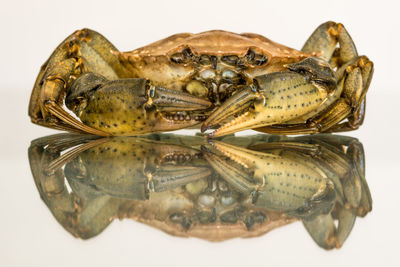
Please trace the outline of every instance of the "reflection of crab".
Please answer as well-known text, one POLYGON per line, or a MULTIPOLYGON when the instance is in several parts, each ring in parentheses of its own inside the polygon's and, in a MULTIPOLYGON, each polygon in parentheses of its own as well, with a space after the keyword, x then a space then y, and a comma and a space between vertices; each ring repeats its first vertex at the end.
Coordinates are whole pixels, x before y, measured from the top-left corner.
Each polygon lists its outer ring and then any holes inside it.
POLYGON ((33 175, 41 196, 59 222, 70 232, 82 238, 89 238, 101 232, 115 217, 130 218, 150 225, 177 236, 193 236, 214 241, 219 241, 231 238, 257 236, 298 219, 302 219, 307 229, 318 244, 325 248, 341 246, 352 228, 356 215, 364 216, 371 208, 371 201, 364 175, 362 146, 353 138, 321 136, 286 138, 263 135, 239 138, 229 137, 214 142, 214 147, 208 145, 203 138, 171 135, 153 135, 141 138, 130 137, 106 138, 61 134, 32 141, 29 153, 33 175), (339 227, 335 228, 333 218, 339 219, 339 227), (65 177, 72 191, 67 190, 65 177), (68 153, 60 153, 74 146, 68 153))
POLYGON ((104 135, 132 135, 173 130, 191 127, 206 119, 201 126, 202 132, 221 123, 222 127, 215 131, 211 136, 218 136, 246 129, 256 129, 264 132, 290 134, 342 131, 357 128, 363 121, 365 106, 365 96, 372 76, 373 66, 366 56, 358 56, 354 43, 342 24, 327 22, 318 27, 305 44, 301 52, 276 43, 260 35, 248 33, 238 34, 222 31, 211 31, 198 34, 178 34, 130 52, 120 52, 100 34, 87 29, 75 32, 58 47, 43 66, 35 83, 30 102, 29 115, 34 123, 58 129, 104 135), (62 108, 65 96, 65 103, 82 121, 77 120, 62 108))

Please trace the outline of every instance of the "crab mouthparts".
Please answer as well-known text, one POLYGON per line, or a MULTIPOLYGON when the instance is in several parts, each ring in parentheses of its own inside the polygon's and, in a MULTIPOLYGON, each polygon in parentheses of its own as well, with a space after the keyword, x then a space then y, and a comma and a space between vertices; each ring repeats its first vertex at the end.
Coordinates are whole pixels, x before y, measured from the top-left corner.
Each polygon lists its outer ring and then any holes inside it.
POLYGON ((177 113, 169 112, 162 112, 162 116, 166 119, 172 121, 194 121, 201 122, 205 120, 206 119, 206 115, 202 114, 186 112, 175 112, 177 113))

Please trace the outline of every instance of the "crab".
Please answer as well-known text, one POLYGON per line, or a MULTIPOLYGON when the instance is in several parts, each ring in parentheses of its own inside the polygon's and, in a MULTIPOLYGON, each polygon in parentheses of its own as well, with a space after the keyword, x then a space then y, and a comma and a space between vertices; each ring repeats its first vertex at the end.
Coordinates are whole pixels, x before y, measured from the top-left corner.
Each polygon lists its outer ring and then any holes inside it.
POLYGON ((105 138, 87 135, 58 134, 34 140, 29 149, 29 158, 33 176, 41 197, 60 224, 75 236, 85 239, 95 236, 107 227, 114 218, 129 218, 155 227, 175 236, 196 237, 212 241, 220 241, 238 237, 252 237, 262 235, 275 228, 300 220, 318 245, 327 249, 341 246, 351 231, 357 216, 365 216, 371 209, 371 198, 364 174, 364 156, 361 144, 354 138, 340 136, 320 135, 291 138, 273 135, 258 135, 238 137, 228 136, 210 144, 201 136, 183 136, 167 134, 157 134, 141 137, 119 137, 105 138), (334 223, 335 218, 339 221, 337 229, 334 223))
POLYGON ((216 137, 247 129, 254 129, 261 132, 283 134, 301 134, 345 131, 358 128, 362 124, 365 113, 365 98, 373 73, 373 63, 365 56, 359 56, 350 36, 341 23, 327 22, 318 27, 299 51, 274 42, 261 35, 250 33, 239 34, 218 30, 195 34, 187 33, 177 34, 130 52, 119 52, 110 42, 97 32, 87 29, 76 31, 61 43, 42 67, 35 83, 30 100, 29 115, 33 123, 57 129, 104 136, 115 135, 137 135, 188 128, 199 128, 203 131, 221 126, 208 136, 216 137), (76 117, 64 109, 64 105, 75 113, 76 117))

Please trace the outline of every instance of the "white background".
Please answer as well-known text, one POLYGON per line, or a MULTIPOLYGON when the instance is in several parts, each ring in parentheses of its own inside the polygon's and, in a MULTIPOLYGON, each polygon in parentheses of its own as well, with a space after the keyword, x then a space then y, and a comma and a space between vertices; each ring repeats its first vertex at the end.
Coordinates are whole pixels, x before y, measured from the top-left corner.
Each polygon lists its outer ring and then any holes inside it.
POLYGON ((147 266, 159 265, 168 266, 286 266, 290 264, 313 266, 377 266, 400 266, 398 254, 400 233, 399 226, 400 217, 399 146, 400 77, 399 72, 400 27, 398 1, 221 1, 110 1, 2 1, 0 7, 0 104, 1 124, 0 155, 1 172, 0 187, 0 266, 97 266, 124 265, 147 266), (121 51, 131 50, 178 32, 199 32, 212 29, 222 29, 235 32, 254 32, 291 47, 300 49, 304 42, 316 27, 327 20, 342 22, 351 34, 360 54, 366 54, 375 64, 375 73, 367 98, 367 116, 364 124, 360 130, 349 134, 359 138, 364 145, 367 159, 367 179, 374 201, 373 212, 363 219, 358 219, 352 233, 342 249, 335 251, 325 252, 315 245, 301 224, 297 223, 279 229, 259 238, 243 240, 239 239, 221 243, 211 243, 195 239, 174 238, 156 230, 132 221, 114 222, 103 234, 89 241, 76 240, 58 225, 38 195, 31 176, 27 159, 27 149, 32 139, 56 132, 30 123, 27 113, 30 92, 40 67, 58 44, 68 35, 77 29, 88 27, 98 31, 105 36, 121 51))

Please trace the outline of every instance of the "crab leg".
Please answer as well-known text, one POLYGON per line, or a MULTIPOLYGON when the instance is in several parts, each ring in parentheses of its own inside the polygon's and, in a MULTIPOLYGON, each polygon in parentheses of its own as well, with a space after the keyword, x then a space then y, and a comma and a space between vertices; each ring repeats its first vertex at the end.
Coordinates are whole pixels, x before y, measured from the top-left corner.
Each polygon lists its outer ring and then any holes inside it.
POLYGON ((337 102, 332 105, 323 113, 319 116, 316 117, 311 121, 317 125, 321 132, 328 132, 357 129, 363 122, 365 111, 365 98, 373 73, 373 64, 365 55, 354 59, 337 71, 337 78, 344 80, 344 86, 342 96, 337 102), (348 122, 344 122, 342 126, 335 126, 346 118, 348 118, 348 122), (342 78, 342 73, 344 73, 342 78))
MULTIPOLYGON (((340 23, 329 21, 319 26, 308 39, 302 49, 303 52, 318 52, 318 56, 330 62, 333 67, 337 67, 339 68, 336 74, 338 80, 345 78, 345 72, 349 73, 346 82, 354 83, 355 79, 362 80, 362 89, 356 90, 351 90, 352 94, 346 96, 348 100, 354 104, 357 103, 357 105, 352 105, 352 112, 347 121, 343 123, 337 124, 330 127, 329 132, 347 131, 357 129, 363 122, 365 114, 365 96, 372 78, 373 70, 373 64, 365 56, 359 57, 365 62, 360 65, 353 63, 358 59, 358 54, 354 43, 344 26, 340 23), (351 65, 355 65, 356 70, 350 73, 352 68, 351 65), (339 43, 339 48, 336 48, 337 43, 339 43), (353 101, 355 96, 358 101, 353 101)), ((353 86, 344 86, 350 88, 353 86)))
POLYGON ((68 113, 62 109, 63 102, 63 98, 73 79, 80 73, 93 70, 100 73, 110 79, 116 79, 120 77, 126 77, 126 71, 119 63, 118 59, 113 53, 116 49, 111 43, 98 33, 88 29, 83 29, 72 34, 63 41, 42 67, 34 86, 31 97, 29 108, 29 115, 33 123, 48 127, 67 130, 82 133, 82 132, 106 136, 109 134, 85 125, 73 117, 68 113))
POLYGON ((316 53, 318 57, 323 59, 328 62, 334 57, 335 51, 337 55, 338 54, 335 60, 342 64, 347 62, 358 56, 358 54, 354 43, 351 37, 348 33, 343 24, 329 21, 319 26, 312 34, 303 46, 302 51, 309 53, 316 53), (340 49, 336 50, 336 47, 339 42, 340 49))
POLYGON ((100 135, 106 135, 105 133, 91 128, 83 124, 61 108, 63 99, 62 98, 67 82, 71 73, 76 66, 77 62, 74 58, 70 58, 55 64, 47 73, 47 77, 43 82, 39 97, 39 106, 34 105, 33 103, 35 96, 32 98, 30 109, 30 113, 32 117, 32 121, 41 125, 54 127, 57 126, 62 129, 72 130, 81 133, 90 133, 100 135), (33 110, 38 107, 40 107, 41 116, 47 119, 37 119, 37 117, 32 115, 33 110))
POLYGON ((345 81, 345 86, 344 97, 351 107, 352 109, 352 113, 345 122, 335 125, 327 130, 330 132, 347 131, 357 129, 363 122, 365 114, 366 103, 366 99, 365 97, 371 81, 373 73, 373 64, 366 56, 362 56, 351 61, 347 64, 338 69, 337 76, 339 80, 342 76, 345 81))
POLYGON ((342 96, 334 102, 325 110, 320 114, 308 119, 303 123, 284 125, 277 124, 258 128, 254 130, 269 133, 292 134, 304 134, 324 132, 333 132, 353 130, 358 128, 363 122, 365 111, 365 98, 373 73, 373 64, 365 55, 352 60, 337 71, 336 76, 338 80, 338 91, 342 96), (346 119, 347 117, 347 121, 341 122, 346 119))

